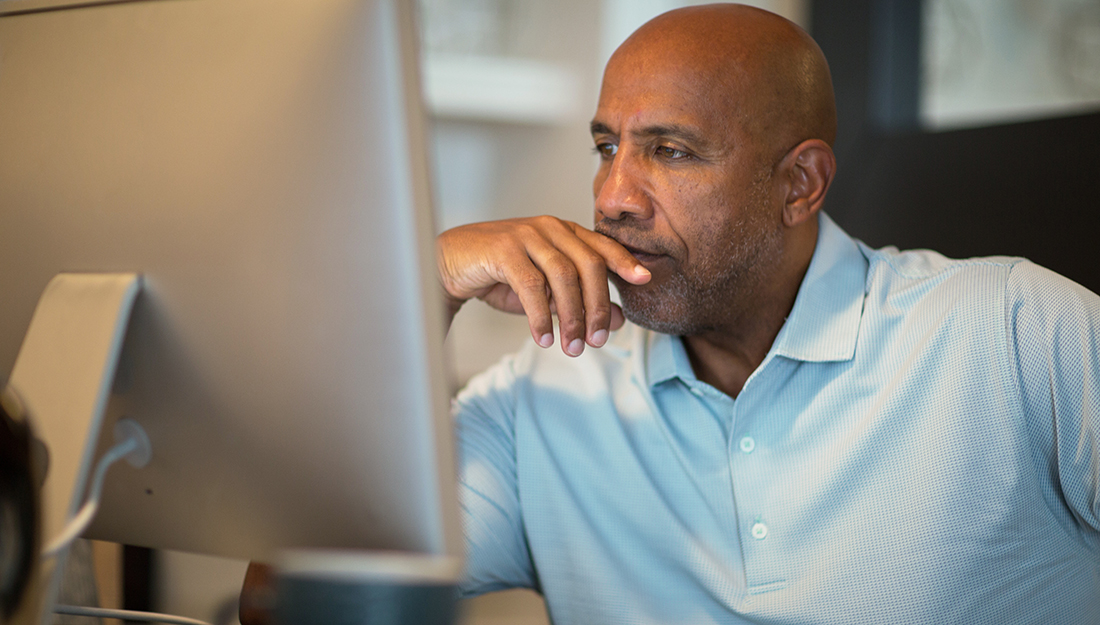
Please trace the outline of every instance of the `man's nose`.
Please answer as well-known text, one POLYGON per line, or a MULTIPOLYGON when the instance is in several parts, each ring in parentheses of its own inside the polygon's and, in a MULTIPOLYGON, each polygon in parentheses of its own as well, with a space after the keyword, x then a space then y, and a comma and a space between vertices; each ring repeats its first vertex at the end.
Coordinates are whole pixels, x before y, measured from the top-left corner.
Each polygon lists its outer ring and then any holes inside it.
POLYGON ((641 219, 646 219, 651 216, 651 202, 644 183, 644 170, 632 159, 630 154, 625 154, 621 151, 605 167, 606 175, 600 182, 600 174, 604 173, 597 174, 595 208, 597 214, 596 221, 603 219, 618 220, 628 215, 641 219))

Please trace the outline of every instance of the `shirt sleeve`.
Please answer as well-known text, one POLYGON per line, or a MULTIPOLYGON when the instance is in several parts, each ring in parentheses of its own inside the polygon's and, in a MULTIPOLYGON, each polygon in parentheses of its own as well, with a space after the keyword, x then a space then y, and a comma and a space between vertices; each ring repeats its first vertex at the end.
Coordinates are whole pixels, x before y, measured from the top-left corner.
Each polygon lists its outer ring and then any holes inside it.
POLYGON ((472 380, 453 402, 459 460, 459 501, 466 546, 466 573, 460 588, 461 596, 468 597, 501 589, 536 586, 534 571, 526 539, 518 491, 515 428, 516 384, 515 359, 510 357, 472 380))
POLYGON ((1100 552, 1100 297, 1074 282, 1025 260, 1013 266, 1006 286, 1009 344, 1015 347, 1017 372, 1023 406, 1036 463, 1048 503, 1069 531, 1077 533, 1090 548, 1100 552))

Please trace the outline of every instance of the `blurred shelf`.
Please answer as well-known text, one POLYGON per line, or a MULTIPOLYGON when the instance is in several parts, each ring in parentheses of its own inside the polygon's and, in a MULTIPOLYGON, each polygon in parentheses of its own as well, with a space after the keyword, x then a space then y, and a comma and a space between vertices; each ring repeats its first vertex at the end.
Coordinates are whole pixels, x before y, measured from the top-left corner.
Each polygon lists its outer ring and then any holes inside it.
POLYGON ((555 125, 569 121, 578 110, 579 81, 576 75, 564 66, 520 58, 430 54, 424 57, 424 91, 429 110, 436 118, 555 125))

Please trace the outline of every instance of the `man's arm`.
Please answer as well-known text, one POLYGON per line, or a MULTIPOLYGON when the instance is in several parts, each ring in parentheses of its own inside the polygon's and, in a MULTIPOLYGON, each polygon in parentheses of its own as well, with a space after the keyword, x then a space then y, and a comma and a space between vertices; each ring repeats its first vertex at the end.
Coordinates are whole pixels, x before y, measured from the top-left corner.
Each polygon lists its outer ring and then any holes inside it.
POLYGON ((1017 373, 1028 429, 1041 479, 1049 480, 1048 503, 1070 532, 1077 533, 1087 545, 1100 553, 1100 297, 1065 278, 1029 262, 1021 262, 1013 267, 1008 286, 1007 300, 1010 337, 1015 349, 1017 373))
POLYGON ((501 310, 517 314, 526 314, 534 342, 547 348, 554 342, 552 314, 557 313, 562 349, 567 355, 578 356, 586 344, 599 348, 606 342, 609 332, 619 328, 625 322, 620 308, 611 302, 607 279, 608 269, 634 285, 649 282, 650 273, 623 247, 614 240, 570 222, 546 216, 472 224, 448 230, 437 238, 437 259, 440 278, 447 300, 451 320, 465 301, 476 297, 501 310))

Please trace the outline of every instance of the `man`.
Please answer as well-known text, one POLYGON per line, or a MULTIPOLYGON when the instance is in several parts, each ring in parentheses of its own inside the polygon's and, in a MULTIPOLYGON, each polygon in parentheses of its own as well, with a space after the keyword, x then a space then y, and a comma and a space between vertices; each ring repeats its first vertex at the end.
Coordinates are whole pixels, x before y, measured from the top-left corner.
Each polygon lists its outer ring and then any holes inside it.
POLYGON ((540 590, 554 623, 1100 623, 1100 297, 1020 258, 949 260, 933 253, 870 249, 851 239, 820 211, 834 172, 835 111, 827 65, 816 44, 796 26, 767 12, 736 5, 710 5, 666 13, 640 28, 609 61, 591 131, 601 160, 595 176, 595 231, 549 218, 468 225, 438 238, 439 273, 453 313, 473 296, 529 318, 534 344, 473 380, 454 402, 462 462, 461 491, 468 550, 466 595, 518 586, 540 590), (622 310, 610 302, 607 278, 620 290, 622 310), (561 353, 551 348, 555 312, 561 353))
POLYGON ((1100 623, 1100 302, 1095 295, 1023 260, 1003 258, 952 262, 932 253, 874 251, 851 240, 820 211, 834 171, 835 110, 826 62, 809 36, 782 18, 744 6, 719 5, 675 10, 644 25, 614 54, 607 67, 591 131, 601 160, 595 179, 595 232, 547 218, 466 226, 438 238, 441 277, 454 309, 471 296, 528 316, 534 341, 544 347, 552 341, 550 307, 556 308, 562 353, 533 346, 474 380, 455 402, 461 446, 470 594, 514 586, 540 589, 556 623, 1100 623), (622 322, 605 289, 609 270, 631 325, 607 337, 622 322))

